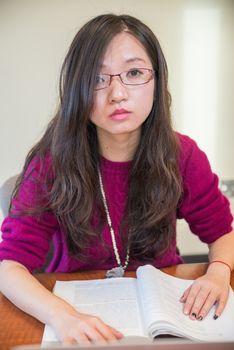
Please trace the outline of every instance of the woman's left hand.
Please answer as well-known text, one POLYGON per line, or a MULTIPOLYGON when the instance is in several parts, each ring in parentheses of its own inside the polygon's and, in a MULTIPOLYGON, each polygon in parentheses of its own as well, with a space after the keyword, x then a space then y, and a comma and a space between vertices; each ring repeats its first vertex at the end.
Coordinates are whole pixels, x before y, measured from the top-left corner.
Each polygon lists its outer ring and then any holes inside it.
POLYGON ((213 318, 216 319, 220 316, 223 311, 227 301, 229 292, 230 280, 230 272, 228 268, 223 264, 217 262, 210 265, 209 266, 206 274, 196 279, 190 287, 186 289, 180 301, 184 303, 183 312, 187 315, 192 319, 196 319, 201 320, 208 314, 212 306, 216 304, 215 314, 214 314, 213 318))

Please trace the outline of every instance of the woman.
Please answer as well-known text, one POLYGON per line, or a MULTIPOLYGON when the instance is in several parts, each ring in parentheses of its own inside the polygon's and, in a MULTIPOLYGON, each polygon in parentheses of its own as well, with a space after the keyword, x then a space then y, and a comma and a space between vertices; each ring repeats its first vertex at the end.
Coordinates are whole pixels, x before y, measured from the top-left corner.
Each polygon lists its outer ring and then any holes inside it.
POLYGON ((184 313, 193 319, 203 320, 213 304, 217 303, 215 319, 221 314, 227 299, 231 271, 234 265, 234 257, 232 251, 234 236, 231 225, 232 219, 227 199, 218 190, 218 179, 211 171, 208 160, 205 155, 190 138, 176 133, 172 130, 170 118, 170 98, 167 88, 167 69, 165 60, 158 41, 150 29, 138 20, 130 16, 102 15, 91 20, 80 29, 73 41, 64 62, 61 76, 60 105, 44 136, 28 155, 23 171, 15 190, 9 215, 2 224, 3 240, 0 247, 0 275, 1 291, 17 306, 53 328, 61 341, 82 343, 120 339, 123 335, 96 317, 80 313, 45 289, 30 273, 43 264, 52 238, 54 242, 54 256, 47 270, 67 272, 83 269, 108 269, 107 276, 120 275, 127 269, 131 270, 147 262, 159 267, 182 263, 181 257, 177 254, 175 228, 176 218, 185 218, 193 231, 203 241, 209 244, 209 266, 205 275, 197 279, 181 298, 184 305, 184 313), (16 292, 11 285, 18 285, 16 292))

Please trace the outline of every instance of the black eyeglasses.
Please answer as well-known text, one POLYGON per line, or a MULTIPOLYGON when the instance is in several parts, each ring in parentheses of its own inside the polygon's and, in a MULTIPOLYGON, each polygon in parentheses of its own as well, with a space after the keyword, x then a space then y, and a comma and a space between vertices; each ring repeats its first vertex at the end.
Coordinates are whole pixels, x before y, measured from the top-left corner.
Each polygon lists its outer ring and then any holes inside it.
POLYGON ((135 68, 127 71, 122 72, 118 74, 112 74, 114 75, 106 74, 98 74, 96 77, 95 85, 94 89, 97 90, 95 91, 107 88, 111 83, 112 78, 116 76, 118 76, 123 84, 128 85, 142 85, 147 83, 154 78, 154 72, 152 69, 142 68, 135 68))

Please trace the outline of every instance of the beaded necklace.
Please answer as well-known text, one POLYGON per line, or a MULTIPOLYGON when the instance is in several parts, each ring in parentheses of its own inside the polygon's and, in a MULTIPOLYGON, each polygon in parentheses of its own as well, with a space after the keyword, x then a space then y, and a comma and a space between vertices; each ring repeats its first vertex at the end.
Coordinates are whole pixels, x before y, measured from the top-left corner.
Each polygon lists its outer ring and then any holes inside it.
POLYGON ((128 246, 127 253, 124 265, 122 265, 117 247, 115 237, 115 233, 112 224, 108 207, 105 193, 101 174, 99 167, 98 169, 98 173, 100 188, 105 211, 108 225, 111 234, 112 244, 115 256, 118 266, 113 268, 112 269, 107 271, 106 276, 107 278, 118 277, 123 277, 126 268, 127 268, 129 261, 129 248, 128 246))

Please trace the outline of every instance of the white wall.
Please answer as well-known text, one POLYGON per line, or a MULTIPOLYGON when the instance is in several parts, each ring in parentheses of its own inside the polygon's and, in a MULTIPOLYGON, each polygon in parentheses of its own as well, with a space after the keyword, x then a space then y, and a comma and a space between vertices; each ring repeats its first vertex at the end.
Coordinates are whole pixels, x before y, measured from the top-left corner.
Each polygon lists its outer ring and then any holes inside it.
MULTIPOLYGON (((139 17, 154 30, 160 41, 168 62, 170 78, 170 88, 173 99, 173 114, 175 127, 180 131, 186 133, 195 138, 208 155, 214 170, 224 179, 234 178, 234 162, 232 158, 234 121, 233 115, 234 47, 233 35, 234 31, 234 0, 150 0, 141 1, 133 0, 90 0, 86 2, 79 0, 0 0, 0 41, 1 45, 0 64, 0 126, 0 188, 6 179, 20 171, 27 152, 43 133, 47 123, 53 114, 56 104, 59 71, 65 54, 71 41, 79 27, 92 17, 105 12, 126 13, 139 17)), ((3 216, 0 212, 0 222, 3 216)))

